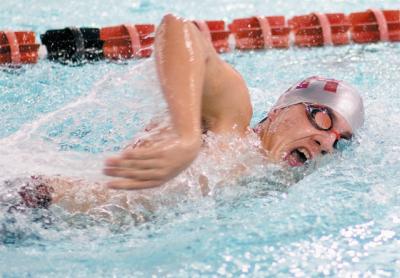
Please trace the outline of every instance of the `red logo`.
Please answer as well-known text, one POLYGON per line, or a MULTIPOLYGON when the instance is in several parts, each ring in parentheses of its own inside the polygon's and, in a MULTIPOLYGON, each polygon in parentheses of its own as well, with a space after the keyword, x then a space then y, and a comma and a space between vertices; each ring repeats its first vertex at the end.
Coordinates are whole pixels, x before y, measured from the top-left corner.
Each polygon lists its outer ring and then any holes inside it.
POLYGON ((297 85, 296 89, 304 89, 308 88, 308 87, 310 83, 308 80, 304 80, 306 81, 303 81, 299 84, 297 85))
POLYGON ((336 93, 337 92, 338 82, 336 81, 327 81, 324 87, 324 90, 332 93, 336 93))

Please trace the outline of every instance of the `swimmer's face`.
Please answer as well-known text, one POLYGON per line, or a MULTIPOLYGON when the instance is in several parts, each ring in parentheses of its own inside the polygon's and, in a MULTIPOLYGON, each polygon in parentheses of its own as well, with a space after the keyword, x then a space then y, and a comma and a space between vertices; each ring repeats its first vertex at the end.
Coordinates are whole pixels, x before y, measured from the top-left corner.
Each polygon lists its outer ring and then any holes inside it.
POLYGON ((269 118, 263 125, 259 133, 263 148, 267 151, 271 160, 275 162, 285 162, 291 166, 301 166, 307 161, 322 155, 333 152, 335 145, 340 138, 347 139, 351 139, 351 128, 341 115, 329 109, 329 115, 317 115, 318 109, 314 111, 313 118, 310 115, 310 110, 307 110, 307 106, 303 104, 297 104, 289 107, 276 110, 269 114, 269 118), (331 118, 331 123, 328 122, 331 118))

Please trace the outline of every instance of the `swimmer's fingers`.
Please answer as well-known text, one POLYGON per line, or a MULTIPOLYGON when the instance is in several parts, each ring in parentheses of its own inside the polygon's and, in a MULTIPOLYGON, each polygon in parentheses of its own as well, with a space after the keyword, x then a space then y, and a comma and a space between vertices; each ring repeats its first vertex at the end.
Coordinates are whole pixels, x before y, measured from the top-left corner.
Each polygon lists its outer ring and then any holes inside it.
POLYGON ((106 162, 106 166, 103 172, 107 175, 115 177, 125 178, 110 182, 110 187, 117 189, 133 189, 153 187, 158 186, 177 176, 181 172, 190 165, 197 155, 201 146, 201 140, 199 138, 192 140, 172 140, 155 142, 149 147, 142 147, 135 149, 127 149, 123 151, 119 157, 110 158, 106 162))
POLYGON ((143 160, 159 158, 163 156, 163 151, 158 149, 142 148, 138 149, 130 149, 124 150, 118 158, 123 159, 130 159, 143 160))
POLYGON ((141 181, 129 179, 119 179, 107 183, 107 186, 112 189, 117 189, 134 190, 150 188, 156 187, 161 185, 163 183, 160 181, 151 180, 147 181, 141 181))
POLYGON ((171 141, 166 144, 165 142, 155 142, 151 146, 147 147, 135 148, 127 149, 122 152, 120 157, 124 159, 138 159, 142 160, 149 159, 156 159, 163 158, 167 156, 176 149, 180 147, 178 142, 172 141, 171 141))
POLYGON ((156 169, 162 167, 162 166, 159 160, 155 159, 140 160, 136 159, 130 159, 112 158, 108 158, 105 162, 106 169, 111 167, 114 168, 126 168, 147 169, 156 169))
POLYGON ((125 178, 140 181, 158 180, 162 180, 165 176, 165 175, 164 171, 156 169, 140 170, 124 168, 104 168, 104 173, 109 176, 125 178))

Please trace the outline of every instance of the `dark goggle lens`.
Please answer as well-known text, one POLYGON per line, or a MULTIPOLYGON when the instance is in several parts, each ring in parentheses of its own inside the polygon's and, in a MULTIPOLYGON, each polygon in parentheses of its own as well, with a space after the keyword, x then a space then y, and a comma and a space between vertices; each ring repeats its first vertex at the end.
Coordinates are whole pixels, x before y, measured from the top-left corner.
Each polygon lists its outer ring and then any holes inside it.
POLYGON ((305 104, 307 113, 312 123, 317 129, 324 130, 330 130, 332 127, 333 123, 332 118, 329 112, 326 108, 318 106, 311 105, 309 104, 305 104))
POLYGON ((312 114, 312 117, 315 123, 320 129, 325 130, 329 130, 332 126, 332 120, 328 112, 320 109, 316 109, 312 114))

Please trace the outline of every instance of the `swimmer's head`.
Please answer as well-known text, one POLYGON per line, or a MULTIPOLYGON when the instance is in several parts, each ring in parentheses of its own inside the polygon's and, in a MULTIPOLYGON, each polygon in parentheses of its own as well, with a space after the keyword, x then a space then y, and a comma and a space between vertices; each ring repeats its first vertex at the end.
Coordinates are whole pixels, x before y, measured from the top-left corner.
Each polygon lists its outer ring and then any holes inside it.
POLYGON ((259 125, 258 130, 263 146, 268 152, 271 158, 276 161, 286 161, 293 166, 303 165, 306 161, 321 155, 332 152, 339 140, 344 139, 350 139, 356 130, 361 127, 364 121, 364 111, 362 98, 357 90, 345 82, 318 77, 310 77, 298 83, 283 93, 271 110, 266 121, 259 125))

